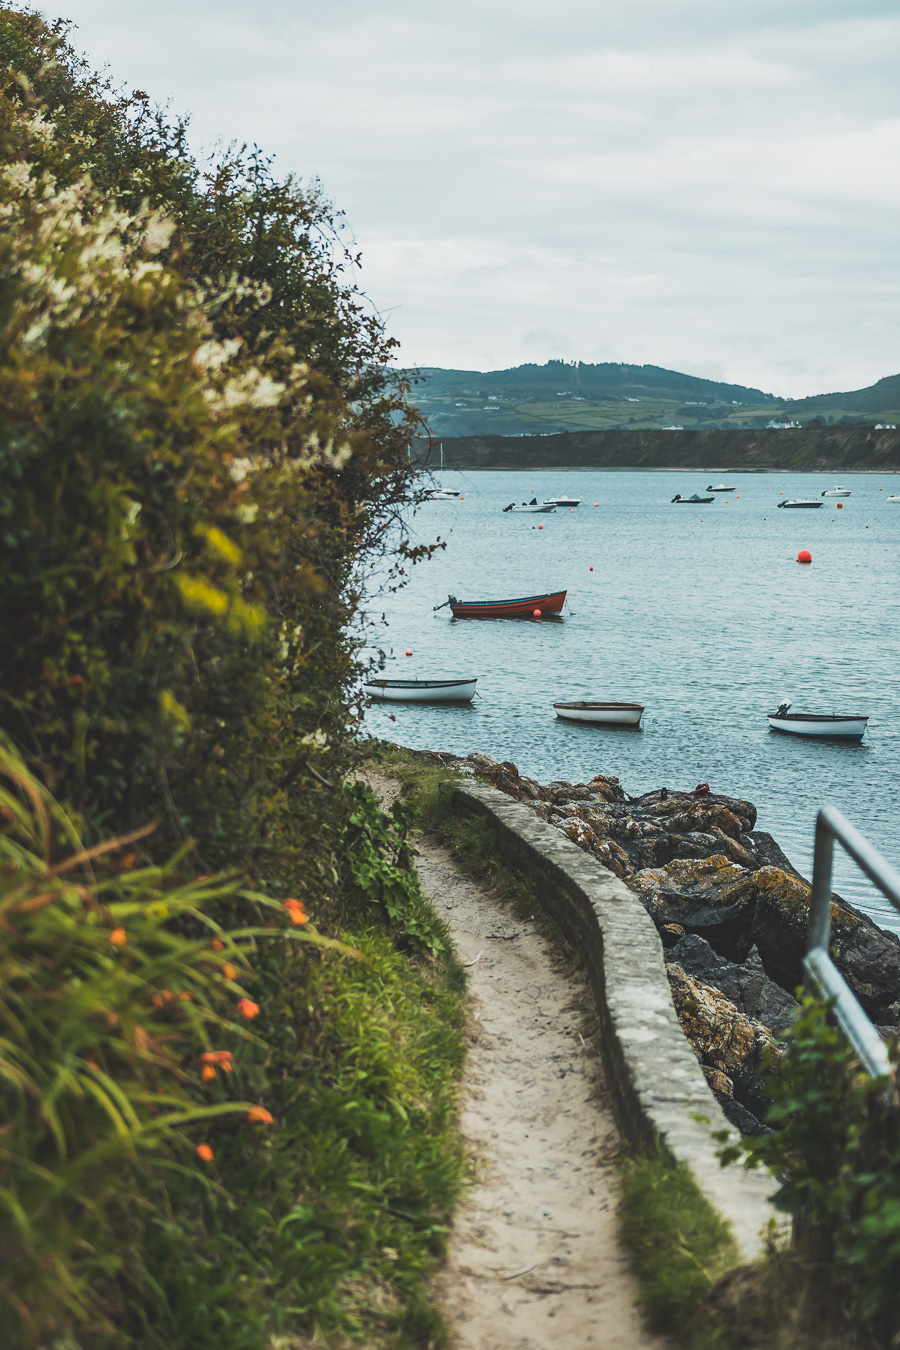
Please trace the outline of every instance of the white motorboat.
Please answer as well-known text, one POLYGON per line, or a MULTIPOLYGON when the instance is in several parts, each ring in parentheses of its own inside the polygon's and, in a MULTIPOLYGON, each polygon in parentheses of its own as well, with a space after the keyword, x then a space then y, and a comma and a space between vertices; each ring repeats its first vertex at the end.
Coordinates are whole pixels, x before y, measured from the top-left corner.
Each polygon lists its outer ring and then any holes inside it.
POLYGON ((695 493, 690 497, 682 497, 681 494, 676 494, 671 501, 672 503, 683 504, 707 504, 716 501, 713 496, 702 497, 695 493))
POLYGON ((784 701, 775 712, 766 716, 770 728, 779 731, 807 737, 854 740, 860 740, 865 732, 869 715, 855 714, 815 714, 793 713, 789 711, 792 705, 789 701, 784 701))
POLYGON ((900 494, 892 495, 885 499, 888 503, 900 504, 900 494))
POLYGON ((460 498, 460 494, 451 489, 439 488, 432 488, 425 494, 425 499, 430 501, 445 500, 456 500, 460 498))
POLYGON ((566 507, 573 508, 579 505, 581 499, 574 499, 567 496, 562 496, 543 500, 545 505, 555 507, 566 507))
POLYGON ((822 500, 808 499, 786 499, 781 501, 777 505, 778 508, 790 508, 813 509, 819 508, 824 504, 822 500))
POLYGON ((632 703, 586 701, 556 702, 553 705, 558 717, 566 720, 608 725, 639 727, 644 706, 632 703))
POLYGON ((852 494, 851 490, 836 485, 833 489, 824 491, 820 494, 824 498, 829 498, 848 497, 852 494))
POLYGON ((709 484, 706 490, 708 492, 733 492, 737 490, 733 487, 729 487, 722 484, 714 486, 709 484))
POLYGON ((556 508, 553 504, 538 504, 535 498, 529 503, 523 503, 519 504, 511 503, 502 509, 504 513, 513 512, 536 513, 550 513, 555 512, 556 508))
POLYGON ((393 679, 379 677, 365 682, 363 688, 372 699, 383 701, 426 703, 446 702, 451 703, 471 702, 476 691, 477 678, 449 680, 393 679))

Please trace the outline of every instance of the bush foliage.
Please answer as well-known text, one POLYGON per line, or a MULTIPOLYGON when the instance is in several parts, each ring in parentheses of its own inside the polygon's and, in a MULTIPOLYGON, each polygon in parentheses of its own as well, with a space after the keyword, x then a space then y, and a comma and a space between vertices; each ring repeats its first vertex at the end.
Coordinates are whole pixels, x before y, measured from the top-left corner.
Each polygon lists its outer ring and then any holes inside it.
POLYGON ((460 982, 446 934, 410 874, 403 809, 387 820, 370 792, 346 784, 358 714, 359 655, 351 632, 366 563, 391 549, 396 573, 423 553, 386 528, 411 490, 407 445, 414 420, 389 363, 393 345, 357 290, 341 221, 319 191, 279 177, 260 154, 233 147, 206 165, 190 156, 185 126, 97 77, 68 45, 66 25, 0 8, 0 727, 4 788, 0 909, 0 1200, 12 1238, 0 1244, 0 1315, 11 1346, 251 1348, 301 1334, 388 1345, 437 1343, 441 1331, 421 1292, 461 1175, 453 1123, 453 1084, 460 1065, 460 982))
POLYGON ((793 1216, 796 1243, 836 1334, 867 1331, 877 1346, 896 1346, 900 1325, 900 1108, 897 1081, 897 1044, 892 1047, 893 1070, 890 1081, 870 1078, 855 1059, 840 1029, 830 1020, 828 1006, 808 995, 790 1033, 788 1055, 768 1085, 774 1102, 767 1117, 771 1132, 724 1151, 725 1162, 742 1156, 750 1166, 766 1165, 781 1182, 774 1203, 793 1216))

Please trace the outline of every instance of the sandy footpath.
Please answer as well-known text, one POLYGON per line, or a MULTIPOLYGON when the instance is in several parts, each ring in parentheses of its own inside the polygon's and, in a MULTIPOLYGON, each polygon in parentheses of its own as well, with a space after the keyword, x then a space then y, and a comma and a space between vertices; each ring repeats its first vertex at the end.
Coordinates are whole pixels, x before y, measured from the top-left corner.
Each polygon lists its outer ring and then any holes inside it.
MULTIPOLYGON (((610 1161, 618 1136, 606 1098, 601 1064, 580 1035, 582 1014, 589 1006, 589 992, 578 978, 556 972, 548 946, 538 934, 456 868, 449 853, 426 836, 418 836, 416 862, 422 885, 451 929, 470 979, 470 1044, 462 1091, 462 1127, 476 1166, 476 1181, 458 1212, 451 1237, 449 1259, 436 1284, 436 1294, 455 1333, 458 1350, 586 1350, 663 1350, 667 1342, 644 1329, 635 1305, 635 1283, 616 1237, 615 1173, 610 1161)), ((368 780, 387 802, 397 795, 397 784, 369 776, 368 780)))

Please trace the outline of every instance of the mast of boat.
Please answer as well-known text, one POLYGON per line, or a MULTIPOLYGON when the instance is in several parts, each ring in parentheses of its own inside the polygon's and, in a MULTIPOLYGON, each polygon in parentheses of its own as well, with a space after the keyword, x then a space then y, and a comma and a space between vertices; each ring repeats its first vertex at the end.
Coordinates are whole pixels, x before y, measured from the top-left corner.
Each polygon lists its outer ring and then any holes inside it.
POLYGON ((442 473, 444 468, 443 446, 441 440, 440 445, 440 469, 442 473))

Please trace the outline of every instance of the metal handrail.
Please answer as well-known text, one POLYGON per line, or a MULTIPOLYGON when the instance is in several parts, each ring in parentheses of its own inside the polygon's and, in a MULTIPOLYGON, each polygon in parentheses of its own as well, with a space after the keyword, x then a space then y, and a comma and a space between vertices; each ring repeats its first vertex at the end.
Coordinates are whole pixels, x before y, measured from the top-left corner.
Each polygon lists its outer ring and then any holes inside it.
POLYGON ((829 952, 831 923, 833 846, 836 838, 860 868, 900 912, 900 875, 834 807, 826 804, 819 811, 816 819, 812 887, 810 902, 808 948, 803 964, 809 981, 821 997, 834 1000, 834 1015, 870 1076, 879 1077, 890 1074, 890 1064, 884 1044, 872 1023, 831 959, 829 952))

